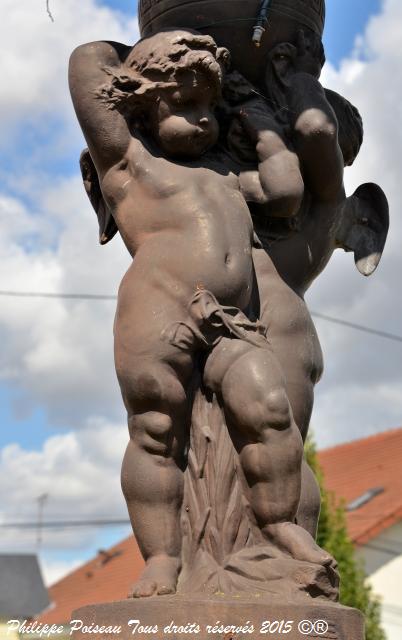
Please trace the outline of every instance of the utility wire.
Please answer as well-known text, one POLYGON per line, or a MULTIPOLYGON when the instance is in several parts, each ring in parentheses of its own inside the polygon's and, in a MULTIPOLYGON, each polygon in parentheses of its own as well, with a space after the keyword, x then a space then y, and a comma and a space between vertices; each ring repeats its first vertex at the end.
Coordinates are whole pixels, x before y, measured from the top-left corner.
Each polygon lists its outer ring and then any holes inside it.
POLYGON ((402 342, 402 336, 379 330, 355 323, 354 323, 330 316, 325 315, 317 312, 311 311, 311 315, 318 318, 347 327, 391 340, 395 341, 402 342))
POLYGON ((90 294, 84 293, 80 294, 76 293, 61 293, 39 292, 8 291, 0 290, 0 296, 5 297, 30 298, 39 298, 62 299, 96 300, 117 300, 117 295, 90 294))
POLYGON ((366 547, 370 549, 396 557, 400 556, 402 553, 402 548, 398 550, 389 548, 385 546, 368 543, 361 546, 366 547))
MULTIPOLYGON (((130 521, 127 519, 116 520, 105 519, 101 520, 89 520, 73 521, 75 520, 41 522, 41 529, 51 529, 77 527, 100 526, 116 526, 129 525, 130 521)), ((24 529, 26 530, 35 529, 39 526, 37 522, 13 522, 9 523, 0 523, 0 529, 24 529)))
MULTIPOLYGON (((121 519, 99 518, 101 519, 85 520, 60 520, 46 521, 42 522, 43 527, 64 526, 75 526, 91 524, 91 525, 126 524, 130 522, 129 519, 121 519)), ((4 522, 0 522, 0 528, 5 528, 22 527, 27 528, 32 527, 36 528, 38 523, 33 521, 14 521, 10 523, 4 522)), ((349 512, 349 514, 353 519, 358 518, 370 519, 375 518, 383 518, 391 515, 388 511, 365 514, 358 514, 354 512, 349 512)), ((400 545, 402 551, 402 540, 397 540, 388 538, 383 542, 393 545, 400 545)))
MULTIPOLYGON (((88 526, 118 526, 128 524, 131 522, 127 519, 125 520, 90 520, 74 521, 74 520, 41 522, 41 528, 75 527, 88 526)), ((20 522, 0 523, 0 529, 37 529, 38 522, 20 522)), ((401 547, 401 554, 402 552, 402 545, 401 547)))
MULTIPOLYGON (((51 529, 93 527, 118 526, 126 526, 130 525, 129 519, 100 519, 96 520, 71 520, 42 522, 41 529, 51 529)), ((399 549, 393 548, 383 545, 378 545, 371 543, 367 543, 362 546, 394 556, 398 556, 402 554, 402 543, 394 541, 399 547, 399 549)), ((4 523, 0 524, 0 529, 8 529, 31 530, 37 528, 37 522, 14 522, 10 523, 4 523)), ((393 541, 388 541, 390 544, 394 544, 393 541)))
MULTIPOLYGON (((112 301, 117 299, 116 295, 93 294, 83 293, 61 293, 39 292, 28 292, 8 290, 0 290, 0 297, 32 298, 63 299, 86 300, 99 300, 112 301)), ((388 332, 375 329, 356 323, 354 323, 313 311, 310 311, 311 315, 317 318, 349 328, 387 339, 393 341, 402 342, 402 336, 388 332)))
MULTIPOLYGON (((348 517, 350 516, 351 518, 356 519, 368 519, 386 517, 391 517, 395 514, 392 512, 380 512, 364 514, 359 514, 353 511, 350 511, 346 513, 348 513, 348 517)), ((395 542, 393 541, 388 541, 391 542, 395 542)))
POLYGON ((388 538, 387 538, 383 540, 386 544, 397 545, 395 546, 400 546, 402 553, 402 539, 400 540, 396 540, 388 538))
MULTIPOLYGON (((74 528, 97 527, 124 526, 130 525, 129 519, 99 519, 97 520, 60 520, 56 521, 42 522, 41 529, 57 529, 74 528)), ((400 548, 392 548, 383 544, 379 545, 371 542, 358 546, 362 548, 367 548, 387 554, 396 557, 402 555, 402 545, 401 541, 386 540, 386 542, 400 548)), ((21 530, 31 530, 37 528, 37 522, 12 522, 10 523, 0 523, 0 529, 21 530)))
MULTIPOLYGON (((59 529, 74 528, 102 527, 121 526, 126 526, 130 525, 130 521, 127 519, 115 520, 103 519, 105 520, 57 521, 43 522, 40 529, 51 529, 55 530, 59 529)), ((379 545, 371 543, 367 543, 359 546, 359 548, 367 548, 395 557, 402 555, 402 545, 398 541, 399 549, 388 547, 384 545, 379 545)), ((0 529, 19 530, 32 530, 37 528, 37 522, 14 522, 10 523, 0 524, 0 529)))
MULTIPOLYGON (((73 527, 88 526, 118 526, 130 524, 129 519, 110 519, 102 518, 104 519, 82 520, 63 520, 45 521, 40 525, 44 528, 73 527)), ((6 522, 0 523, 0 529, 12 529, 16 528, 25 529, 30 529, 37 528, 38 523, 33 521, 14 521, 9 523, 6 522)), ((400 548, 402 554, 402 541, 388 539, 384 541, 386 545, 393 545, 400 548)), ((376 518, 387 516, 390 515, 386 512, 374 514, 376 518)), ((383 548, 389 551, 396 551, 388 546, 383 546, 383 548)), ((370 518, 375 517, 372 515, 364 517, 370 518)), ((362 546, 368 546, 372 543, 367 543, 362 546)))
POLYGON ((382 603, 382 607, 390 611, 392 610, 394 612, 399 615, 402 615, 402 607, 397 605, 392 604, 382 603))

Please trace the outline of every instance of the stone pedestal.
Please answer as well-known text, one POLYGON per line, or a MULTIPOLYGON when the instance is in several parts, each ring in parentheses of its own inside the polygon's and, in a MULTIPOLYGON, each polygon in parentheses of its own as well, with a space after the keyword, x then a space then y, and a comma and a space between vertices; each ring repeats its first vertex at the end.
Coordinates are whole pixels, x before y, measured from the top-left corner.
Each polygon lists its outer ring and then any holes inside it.
POLYGON ((216 596, 206 599, 186 597, 180 595, 127 600, 113 603, 86 606, 74 612, 71 619, 81 621, 75 624, 74 639, 79 640, 86 638, 101 640, 119 639, 180 640, 195 638, 199 640, 274 640, 285 639, 290 640, 317 639, 330 640, 364 640, 364 622, 362 614, 355 610, 332 603, 311 599, 304 604, 291 605, 254 597, 237 597, 216 596))

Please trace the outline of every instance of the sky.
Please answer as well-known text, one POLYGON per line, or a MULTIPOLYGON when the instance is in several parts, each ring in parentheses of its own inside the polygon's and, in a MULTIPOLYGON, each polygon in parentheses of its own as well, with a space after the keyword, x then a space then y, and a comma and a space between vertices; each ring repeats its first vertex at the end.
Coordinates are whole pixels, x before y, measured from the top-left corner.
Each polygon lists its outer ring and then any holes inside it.
MULTIPOLYGON (((134 0, 49 0, 54 22, 49 19, 44 0, 3 0, 0 33, 2 40, 0 114, 0 257, 0 290, 114 294, 130 260, 119 237, 104 247, 98 246, 96 217, 87 200, 78 170, 78 158, 84 142, 71 105, 66 80, 69 53, 80 43, 105 38, 132 44, 138 36, 134 0)), ((0 524, 37 521, 38 497, 46 493, 44 520, 126 519, 126 510, 119 484, 120 466, 127 440, 124 412, 114 371, 112 328, 115 302, 0 297, 0 524)), ((398 0, 328 0, 325 39, 327 62, 322 78, 323 84, 342 93, 360 108, 365 124, 365 141, 360 156, 345 176, 348 195, 362 182, 377 181, 387 193, 391 207, 391 231, 381 265, 373 277, 365 280, 355 269, 351 255, 338 252, 308 295, 308 305, 315 311, 402 336, 402 315, 400 238, 402 230, 399 188, 402 171, 402 94, 401 71, 402 3, 398 0)), ((316 320, 327 369, 317 389, 312 428, 320 449, 402 425, 402 344, 316 320)), ((43 532, 40 555, 48 584, 101 549, 129 534, 129 527, 68 529, 43 532)), ((38 550, 36 530, 1 529, 0 552, 30 552, 38 550)))

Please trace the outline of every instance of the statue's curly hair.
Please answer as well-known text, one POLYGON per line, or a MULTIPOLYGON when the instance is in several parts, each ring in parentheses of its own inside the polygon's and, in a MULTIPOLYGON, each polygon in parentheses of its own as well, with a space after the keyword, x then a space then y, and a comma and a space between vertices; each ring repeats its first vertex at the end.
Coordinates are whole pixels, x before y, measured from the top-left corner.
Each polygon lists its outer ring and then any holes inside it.
POLYGON ((141 40, 132 48, 126 59, 120 67, 105 67, 104 71, 110 76, 110 82, 101 86, 97 92, 98 97, 104 101, 110 109, 117 109, 124 113, 130 113, 142 107, 155 93, 165 89, 178 87, 180 83, 180 76, 189 71, 194 73, 201 72, 209 78, 220 94, 224 72, 230 66, 230 55, 227 49, 218 47, 212 37, 199 34, 190 30, 168 30, 141 40))

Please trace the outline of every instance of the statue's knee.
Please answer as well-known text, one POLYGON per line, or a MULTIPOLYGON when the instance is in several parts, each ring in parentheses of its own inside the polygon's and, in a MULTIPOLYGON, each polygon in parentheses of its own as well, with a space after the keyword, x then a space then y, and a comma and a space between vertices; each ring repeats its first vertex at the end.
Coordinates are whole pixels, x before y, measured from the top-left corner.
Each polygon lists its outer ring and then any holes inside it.
POLYGON ((263 404, 263 409, 266 415, 266 419, 269 427, 278 430, 283 430, 289 428, 291 421, 291 413, 289 401, 285 389, 281 387, 267 391, 264 397, 263 404))
POLYGON ((162 376, 158 374, 158 368, 155 366, 140 366, 138 365, 123 376, 121 374, 119 378, 125 403, 128 409, 129 413, 138 413, 143 410, 145 404, 159 402, 162 396, 162 376))
POLYGON ((292 420, 289 402, 285 390, 281 388, 268 390, 260 389, 256 387, 251 394, 232 393, 227 406, 236 424, 237 428, 241 431, 245 431, 250 438, 256 441, 263 440, 267 430, 275 430, 280 431, 288 429, 291 425, 292 420))
POLYGON ((153 364, 151 363, 147 365, 137 366, 136 370, 132 372, 123 387, 123 394, 128 410, 129 415, 137 415, 146 411, 157 411, 163 413, 177 413, 186 404, 186 393, 177 375, 168 368, 159 363, 153 364))
POLYGON ((169 415, 154 411, 149 411, 139 415, 133 416, 129 419, 129 429, 131 439, 141 448, 151 454, 163 456, 168 456, 171 450, 172 436, 172 428, 173 424, 172 419, 169 415))
POLYGON ((297 523, 302 526, 315 538, 316 536, 321 504, 321 498, 320 487, 313 471, 304 458, 302 465, 302 475, 301 492, 297 515, 297 523))

